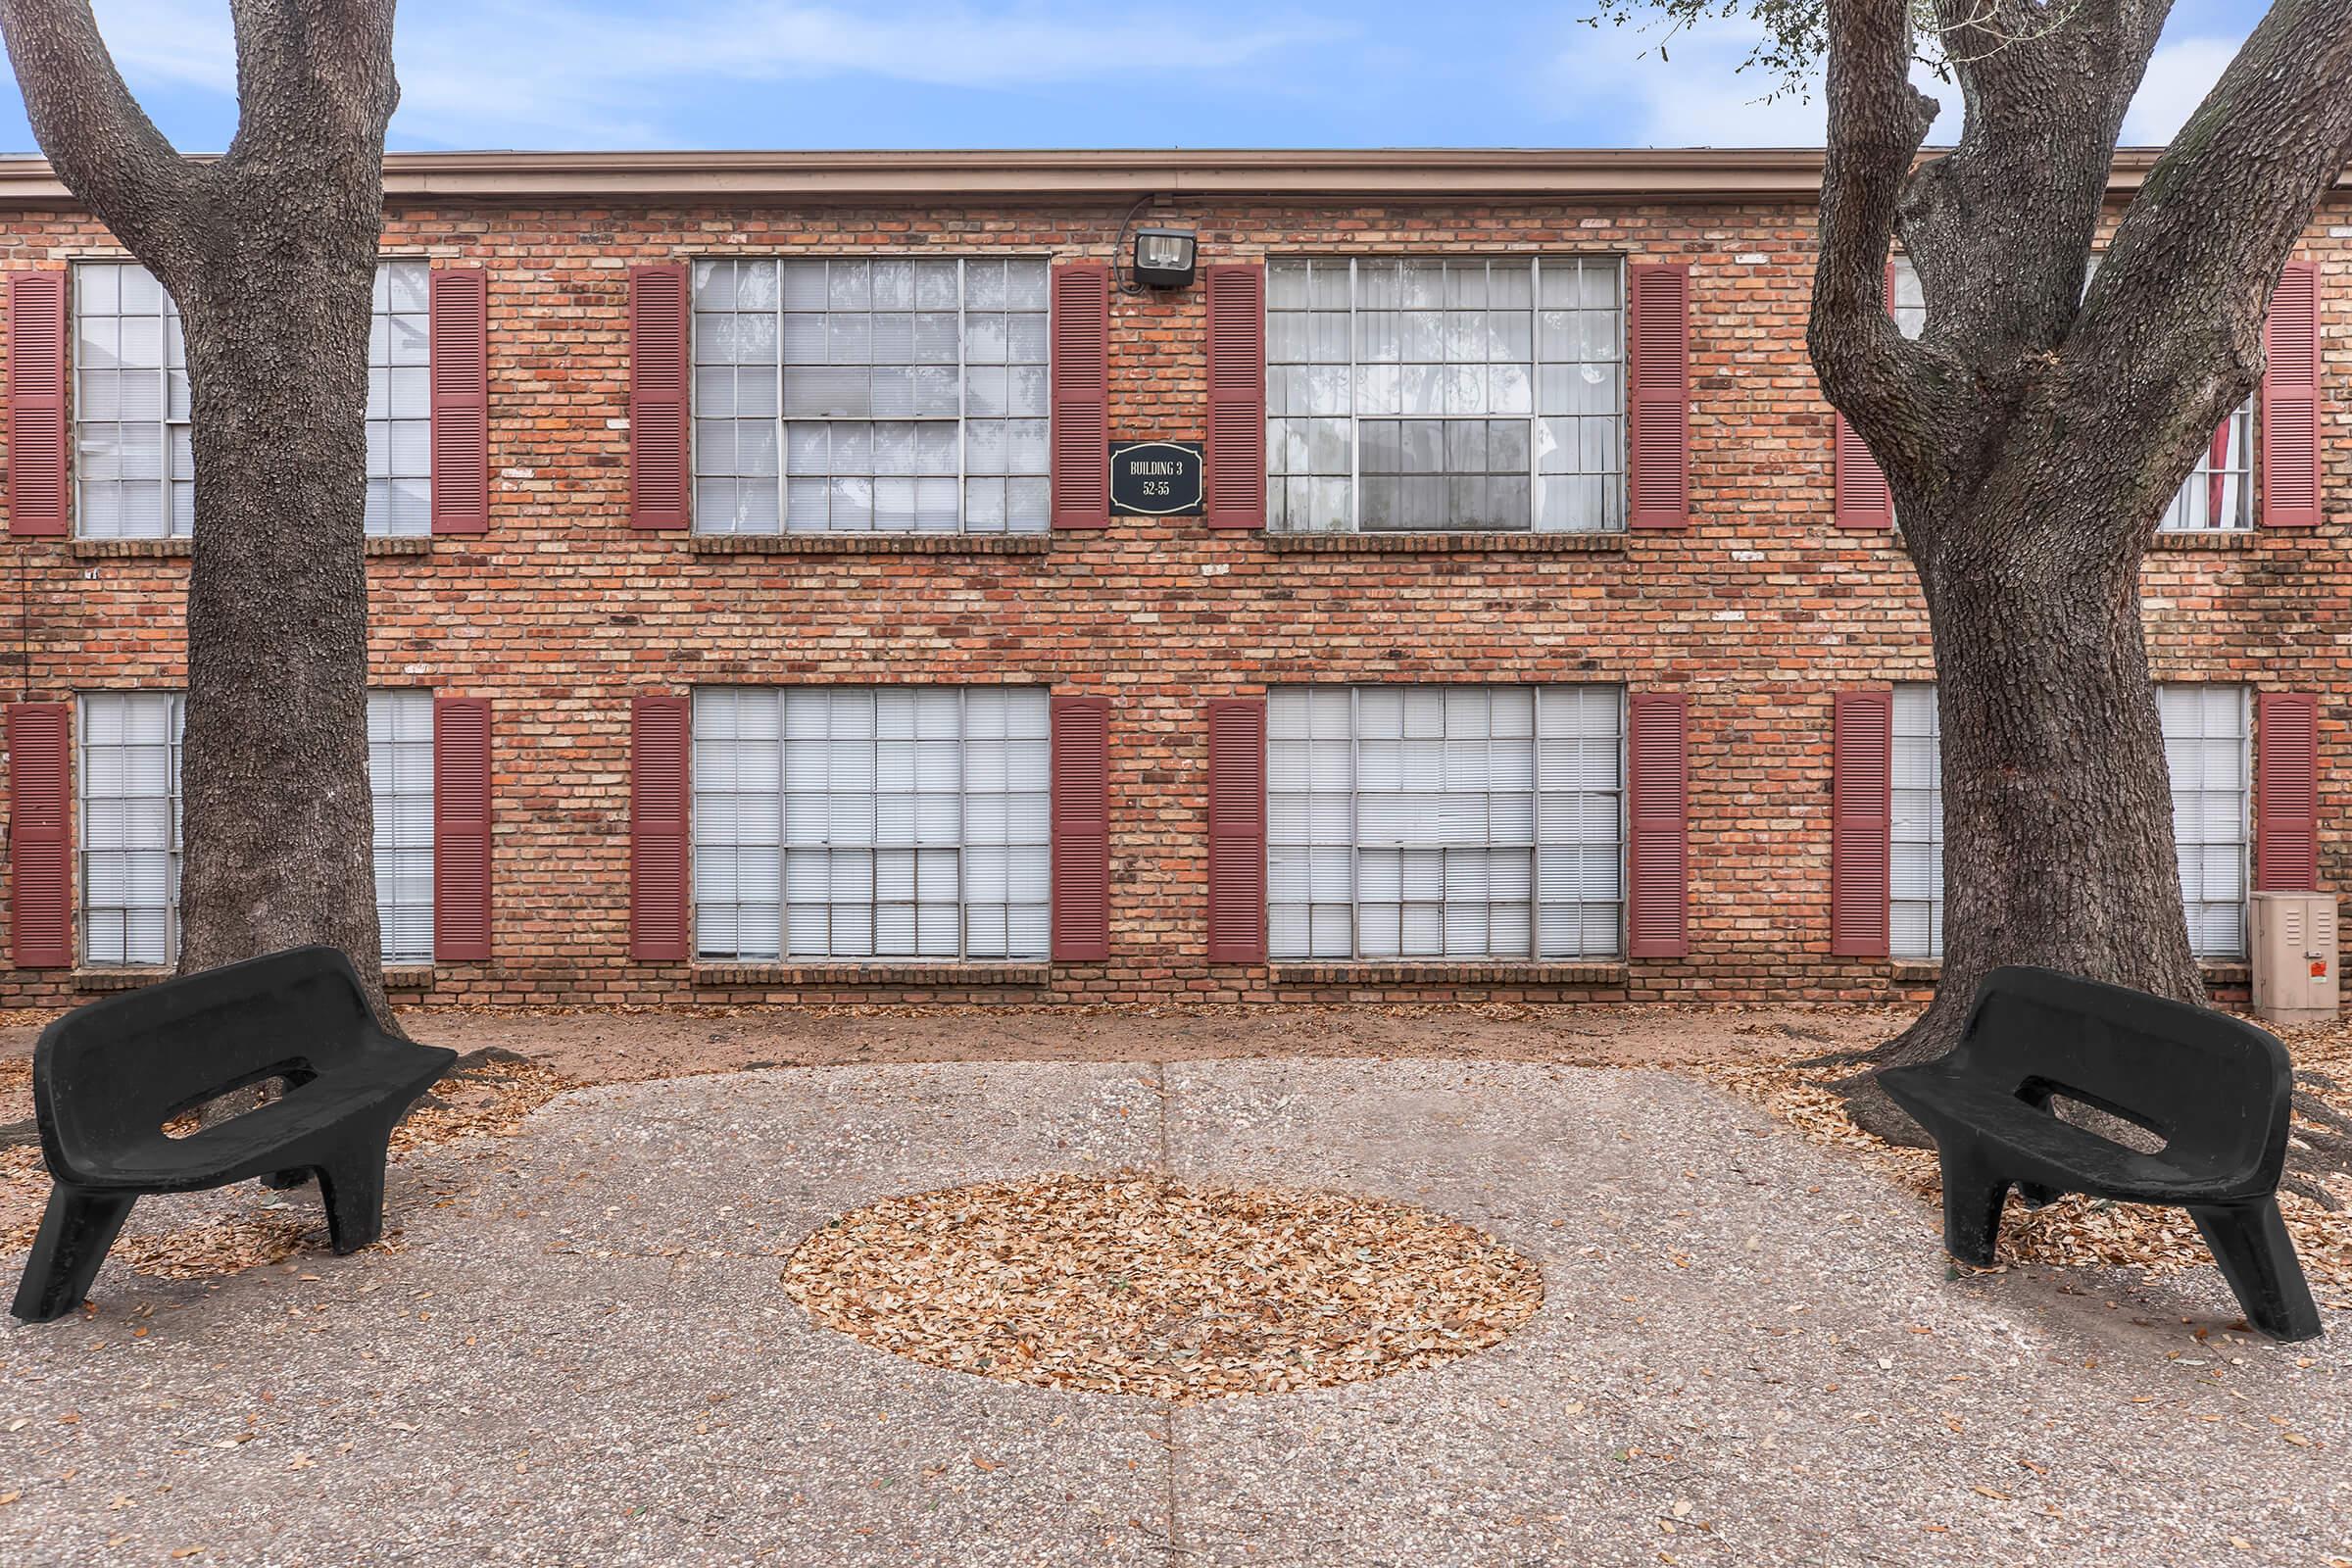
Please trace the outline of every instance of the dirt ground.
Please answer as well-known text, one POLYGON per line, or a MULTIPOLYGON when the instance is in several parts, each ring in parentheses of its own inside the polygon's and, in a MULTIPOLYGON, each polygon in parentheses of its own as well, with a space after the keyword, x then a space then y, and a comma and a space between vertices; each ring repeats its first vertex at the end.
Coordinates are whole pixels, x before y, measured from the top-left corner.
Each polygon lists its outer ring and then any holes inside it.
MULTIPOLYGON (((1782 1059, 1809 1045, 1822 1053, 1870 1045, 1896 1033, 1912 1014, 1904 1009, 1638 1005, 1360 1005, 1346 1006, 613 1009, 411 1008, 400 1015, 415 1039, 461 1051, 503 1048, 579 1083, 609 1083, 779 1066, 973 1061, 1180 1061, 1261 1056, 1491 1059, 1581 1066, 1682 1068, 1782 1059)), ((50 1013, 0 1012, 0 1058, 25 1055, 50 1013)), ((19 1113, 0 1105, 0 1122, 19 1113)))

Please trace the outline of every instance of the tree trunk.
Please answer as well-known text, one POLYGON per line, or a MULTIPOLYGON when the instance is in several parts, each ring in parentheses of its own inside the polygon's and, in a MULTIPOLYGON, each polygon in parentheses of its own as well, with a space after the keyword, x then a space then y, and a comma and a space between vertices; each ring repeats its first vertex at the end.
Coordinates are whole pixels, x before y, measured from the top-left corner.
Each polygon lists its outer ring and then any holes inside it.
POLYGON ((368 331, 376 231, 373 215, 270 200, 227 217, 241 242, 182 290, 197 473, 195 548, 187 608, 188 674, 182 783, 185 845, 180 895, 181 973, 296 945, 324 942, 351 956, 380 1015, 388 1017, 382 988, 367 733, 367 586, 363 546, 368 331))

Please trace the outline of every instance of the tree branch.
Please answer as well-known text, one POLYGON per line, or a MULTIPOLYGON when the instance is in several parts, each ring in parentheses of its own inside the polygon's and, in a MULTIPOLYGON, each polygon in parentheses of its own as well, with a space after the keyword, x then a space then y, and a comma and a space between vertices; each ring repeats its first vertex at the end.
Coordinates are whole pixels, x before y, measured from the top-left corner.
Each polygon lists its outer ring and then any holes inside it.
POLYGON ((148 118, 126 86, 98 28, 88 0, 0 0, 0 25, 35 135, 64 182, 143 261, 177 257, 185 247, 182 224, 205 176, 198 167, 187 164, 148 118))
POLYGON ((1897 332, 1886 309, 1884 275, 1904 184, 1939 106, 1908 82, 1913 37, 1909 0, 1829 0, 1826 16, 1830 48, 1826 86, 1828 124, 1817 260, 1807 348, 1826 394, 1874 443, 1896 439, 1912 401, 1910 393, 1924 357, 1897 332))

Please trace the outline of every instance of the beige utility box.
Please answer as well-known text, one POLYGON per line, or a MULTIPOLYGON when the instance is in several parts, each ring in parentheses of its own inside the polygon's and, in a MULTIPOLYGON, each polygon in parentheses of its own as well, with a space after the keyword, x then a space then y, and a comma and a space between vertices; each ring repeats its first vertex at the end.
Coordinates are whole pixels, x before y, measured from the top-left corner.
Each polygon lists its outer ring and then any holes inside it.
POLYGON ((2331 893, 2257 892, 2251 895, 2251 975, 2253 1007, 2264 1019, 2291 1023, 2329 1020, 2337 1016, 2339 996, 2336 899, 2331 893))

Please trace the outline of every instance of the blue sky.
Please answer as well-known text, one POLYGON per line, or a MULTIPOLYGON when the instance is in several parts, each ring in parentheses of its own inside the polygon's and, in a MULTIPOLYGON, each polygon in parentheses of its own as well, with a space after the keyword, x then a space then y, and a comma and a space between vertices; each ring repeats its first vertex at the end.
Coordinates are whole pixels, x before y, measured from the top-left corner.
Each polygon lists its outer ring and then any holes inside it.
MULTIPOLYGON (((868 147, 1764 145, 1819 142, 1819 102, 1758 102, 1767 82, 1734 74, 1750 37, 1744 23, 1720 23, 1672 40, 1661 60, 1656 35, 1585 26, 1588 5, 1352 0, 1197 0, 1172 8, 1020 0, 890 4, 870 0, 402 0, 396 54, 405 96, 390 137, 395 148, 868 147)), ((220 150, 234 129, 233 79, 226 0, 95 0, 101 22, 126 75, 159 124, 184 151, 220 150)), ((2214 79, 2262 8, 2248 0, 2180 0, 2126 134, 2129 141, 2166 140, 2214 79)), ((11 76, 0 91, 0 150, 35 147, 11 76)))

